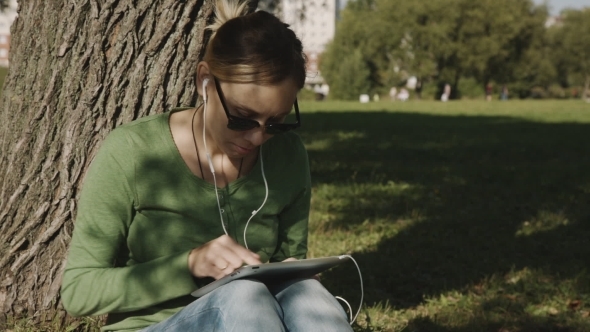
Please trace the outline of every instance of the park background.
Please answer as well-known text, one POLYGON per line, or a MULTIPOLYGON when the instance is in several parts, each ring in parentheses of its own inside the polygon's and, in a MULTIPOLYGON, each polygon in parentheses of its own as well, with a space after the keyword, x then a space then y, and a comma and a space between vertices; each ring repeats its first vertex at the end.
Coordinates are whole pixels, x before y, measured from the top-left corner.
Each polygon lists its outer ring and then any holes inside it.
MULTIPOLYGON (((326 96, 312 86, 300 93, 303 125, 299 132, 309 151, 313 183, 310 246, 310 257, 347 253, 356 258, 364 277, 364 307, 355 325, 355 331, 439 331, 444 332, 491 331, 590 331, 590 245, 590 140, 590 104, 584 100, 589 78, 590 45, 590 9, 576 8, 557 13, 559 18, 549 25, 551 11, 530 1, 377 1, 350 1, 340 14, 334 38, 317 64, 330 88, 326 96), (389 93, 392 86, 410 89, 409 101, 390 100, 389 93), (406 85, 413 76, 424 86, 420 94, 406 85), (453 86, 449 102, 439 101, 445 84, 453 86), (508 100, 500 101, 498 87, 506 85, 510 92, 508 100), (494 88, 491 102, 485 99, 485 87, 490 83, 494 88), (372 97, 369 103, 357 102, 362 93, 372 97)), ((353 264, 323 273, 322 280, 334 294, 346 298, 356 313, 360 299, 360 280, 353 264)), ((33 318, 21 317, 8 322, 11 331, 95 331, 101 319, 89 318, 64 327, 60 321, 40 323, 33 318)), ((0 85, 6 71, 0 68, 0 85)))

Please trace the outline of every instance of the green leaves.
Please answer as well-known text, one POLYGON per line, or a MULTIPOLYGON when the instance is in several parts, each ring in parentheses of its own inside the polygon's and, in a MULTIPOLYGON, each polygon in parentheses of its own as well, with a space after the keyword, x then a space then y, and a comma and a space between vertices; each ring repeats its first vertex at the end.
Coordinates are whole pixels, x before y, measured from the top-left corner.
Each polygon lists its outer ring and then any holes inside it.
POLYGON ((590 79, 590 9, 586 9, 581 11, 567 11, 563 13, 564 19, 562 27, 556 28, 554 34, 555 42, 558 47, 555 48, 555 57, 557 60, 569 74, 567 78, 570 83, 575 85, 587 83, 590 79))
POLYGON ((342 54, 341 59, 338 63, 333 63, 332 66, 325 74, 328 80, 332 82, 331 88, 334 99, 353 100, 358 99, 359 95, 363 93, 368 93, 370 88, 370 80, 369 82, 370 71, 360 51, 358 49, 349 54, 342 54))
MULTIPOLYGON (((370 73, 368 82, 358 82, 358 86, 369 85, 370 93, 385 93, 392 86, 401 85, 411 76, 416 76, 424 83, 451 83, 455 91, 461 78, 467 77, 474 78, 482 87, 489 82, 506 83, 521 79, 537 82, 551 80, 556 76, 555 72, 545 68, 538 74, 532 69, 550 67, 547 54, 548 50, 544 24, 548 14, 545 6, 535 6, 532 0, 448 0, 426 1, 378 0, 351 1, 343 12, 332 44, 323 58, 321 69, 332 88, 334 96, 349 96, 353 91, 340 91, 341 70, 337 70, 347 57, 356 52, 360 53, 370 73)), ((367 92, 356 89, 356 95, 367 92)), ((356 78, 357 82, 364 79, 365 75, 356 78)))

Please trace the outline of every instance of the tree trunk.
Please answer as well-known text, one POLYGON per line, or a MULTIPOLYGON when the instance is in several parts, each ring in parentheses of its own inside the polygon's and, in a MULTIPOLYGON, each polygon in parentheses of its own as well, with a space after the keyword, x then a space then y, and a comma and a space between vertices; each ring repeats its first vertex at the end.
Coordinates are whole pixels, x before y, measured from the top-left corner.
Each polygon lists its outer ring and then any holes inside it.
MULTIPOLYGON (((63 318, 59 295, 61 276, 75 216, 77 200, 83 177, 102 140, 114 127, 142 116, 162 112, 174 106, 197 104, 194 76, 206 39, 204 28, 212 17, 214 0, 75 0, 21 1, 17 20, 13 23, 9 71, 0 102, 0 307, 0 331, 9 319, 23 317, 38 323, 63 318)), ((257 1, 252 1, 251 9, 256 7, 257 1)))

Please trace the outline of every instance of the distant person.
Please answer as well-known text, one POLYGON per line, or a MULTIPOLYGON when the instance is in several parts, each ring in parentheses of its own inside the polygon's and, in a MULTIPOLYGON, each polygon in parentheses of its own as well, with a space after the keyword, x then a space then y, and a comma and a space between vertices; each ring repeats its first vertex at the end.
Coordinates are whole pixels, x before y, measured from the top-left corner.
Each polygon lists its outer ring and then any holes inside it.
POLYGON ((507 87, 508 86, 504 85, 501 90, 500 99, 504 101, 508 100, 509 96, 509 92, 507 87))
POLYGON ((403 88, 402 88, 398 94, 398 99, 401 101, 407 101, 409 98, 409 93, 407 89, 403 88))
POLYGON ((488 83, 485 88, 485 92, 486 98, 487 101, 491 101, 492 99, 493 88, 491 84, 492 83, 488 83))
POLYGON ((447 82, 444 87, 443 93, 441 96, 441 101, 445 102, 449 100, 450 98, 451 91, 451 87, 447 82))
POLYGON ((330 88, 328 84, 324 83, 323 83, 320 88, 321 91, 325 98, 326 97, 330 94, 329 93, 330 88))
POLYGON ((390 99, 393 101, 395 101, 397 96, 397 88, 395 87, 391 87, 390 91, 389 92, 390 99))
POLYGON ((321 85, 318 84, 314 86, 313 89, 315 95, 315 99, 316 101, 320 101, 324 100, 326 96, 323 91, 321 85))

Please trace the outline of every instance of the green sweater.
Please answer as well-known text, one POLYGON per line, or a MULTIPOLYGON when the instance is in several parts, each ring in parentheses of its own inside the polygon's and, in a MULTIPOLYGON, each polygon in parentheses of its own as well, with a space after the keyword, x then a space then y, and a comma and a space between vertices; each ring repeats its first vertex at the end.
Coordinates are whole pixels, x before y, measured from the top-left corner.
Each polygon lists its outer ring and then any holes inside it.
MULTIPOLYGON (((117 128, 109 134, 93 161, 85 178, 61 289, 62 302, 66 310, 74 316, 109 314, 107 324, 102 331, 135 331, 168 318, 195 299, 189 294, 213 279, 195 279, 188 270, 188 255, 192 249, 224 234, 217 205, 214 186, 193 174, 183 160, 173 140, 169 126, 169 112, 143 118, 117 128)), ((263 208, 250 222, 247 232, 247 242, 250 249, 260 255, 262 261, 280 261, 290 257, 305 258, 307 250, 307 237, 311 190, 307 153, 299 137, 294 132, 274 136, 261 147, 265 173, 269 188, 268 200, 263 208)), ((243 246, 244 227, 253 210, 257 210, 264 200, 265 190, 259 159, 252 171, 218 191, 229 235, 243 246)))

